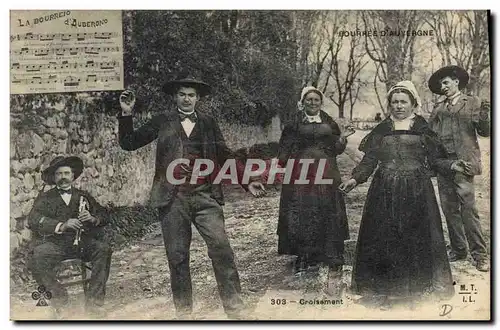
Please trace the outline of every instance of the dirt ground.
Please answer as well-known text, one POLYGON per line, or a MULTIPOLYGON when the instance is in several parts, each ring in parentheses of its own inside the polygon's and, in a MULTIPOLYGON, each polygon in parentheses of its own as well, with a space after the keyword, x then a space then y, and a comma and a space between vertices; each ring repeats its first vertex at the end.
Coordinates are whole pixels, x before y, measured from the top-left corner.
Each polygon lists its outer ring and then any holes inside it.
MULTIPOLYGON (((453 299, 443 302, 425 302, 411 309, 406 305, 397 306, 387 312, 361 304, 359 298, 347 291, 342 301, 332 305, 302 305, 300 301, 327 298, 323 292, 326 270, 322 270, 318 280, 298 280, 289 275, 290 257, 278 256, 276 231, 279 202, 279 188, 270 187, 265 198, 255 199, 240 188, 226 189, 226 204, 224 208, 227 232, 236 256, 243 291, 242 296, 248 308, 249 318, 261 320, 282 320, 295 319, 318 320, 381 319, 490 319, 490 273, 479 273, 469 260, 453 263, 452 268, 457 293, 453 299), (463 289, 470 290, 472 284, 476 290, 470 294, 462 294, 463 289)), ((169 272, 159 226, 157 231, 121 250, 114 252, 110 277, 107 287, 107 301, 103 309, 106 320, 172 320, 175 316, 169 282, 169 272)), ((214 274, 202 237, 194 229, 190 261, 195 305, 194 318, 198 320, 226 320, 218 295, 214 274)), ((48 307, 36 307, 36 302, 31 297, 31 292, 37 288, 33 283, 24 287, 11 288, 11 320, 40 320, 53 318, 52 309, 48 307)), ((480 139, 483 157, 483 175, 476 178, 476 197, 484 232, 489 245, 490 239, 490 190, 489 167, 490 139, 480 139)), ((346 242, 348 251, 352 251, 356 239, 366 194, 369 182, 356 188, 345 197, 352 240, 346 242)), ((350 138, 348 151, 338 158, 339 166, 344 177, 348 177, 360 155, 355 151, 365 132, 360 131, 350 138)), ((72 320, 87 319, 82 309, 83 291, 77 286, 71 289, 72 308, 63 315, 64 319, 72 320)), ((344 282, 349 286, 352 267, 348 264, 344 268, 344 282)))

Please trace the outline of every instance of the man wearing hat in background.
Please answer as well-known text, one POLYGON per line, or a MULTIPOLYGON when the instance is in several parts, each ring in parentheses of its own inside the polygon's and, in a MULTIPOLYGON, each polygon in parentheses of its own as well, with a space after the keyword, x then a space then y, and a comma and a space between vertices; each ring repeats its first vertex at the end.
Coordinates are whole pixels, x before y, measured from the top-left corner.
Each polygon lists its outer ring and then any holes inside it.
POLYGON ((65 157, 59 156, 52 160, 49 167, 42 172, 42 178, 46 184, 56 186, 40 194, 36 200, 28 217, 30 227, 34 234, 35 244, 31 261, 31 269, 34 277, 38 284, 44 286, 52 295, 51 303, 58 312, 68 304, 68 294, 65 288, 57 281, 54 269, 63 260, 74 258, 79 258, 92 263, 92 272, 88 291, 86 295, 86 311, 97 316, 102 314, 101 307, 104 303, 106 283, 109 275, 112 251, 107 243, 97 240, 96 236, 104 224, 104 209, 89 193, 73 187, 73 183, 81 174, 83 170, 83 161, 77 157, 65 157))
MULTIPOLYGON (((203 176, 194 184, 190 184, 189 177, 193 171, 194 160, 202 158, 212 160, 215 164, 215 172, 229 159, 235 156, 225 144, 222 133, 214 119, 195 110, 195 106, 200 98, 210 93, 211 87, 207 84, 190 76, 185 76, 164 85, 164 92, 173 96, 176 107, 173 111, 163 113, 134 131, 132 117, 132 110, 135 103, 135 97, 132 91, 124 91, 120 97, 121 113, 119 117, 119 145, 125 150, 135 150, 152 142, 158 138, 154 179, 150 195, 151 206, 159 208, 159 214, 170 272, 172 295, 178 318, 191 318, 193 305, 191 277, 189 263, 189 249, 191 241, 191 223, 193 223, 207 244, 208 254, 212 261, 219 292, 225 312, 231 318, 242 318, 243 303, 240 297, 240 281, 234 259, 234 255, 224 228, 222 185, 212 183, 213 176, 203 176), (167 179, 167 167, 180 159, 190 159, 190 164, 181 166, 181 173, 173 173, 188 178, 185 184, 175 185, 167 179)), ((263 185, 254 181, 242 187, 259 197, 264 191, 263 185)), ((239 167, 239 178, 243 170, 239 167)))
POLYGON ((431 91, 436 94, 443 95, 443 99, 435 105, 429 120, 430 126, 439 136, 447 152, 450 159, 464 159, 468 164, 466 173, 456 173, 454 177, 445 177, 438 174, 438 185, 442 208, 446 218, 451 248, 449 258, 451 262, 466 259, 469 250, 477 269, 481 271, 488 271, 489 267, 487 247, 483 235, 477 208, 475 202, 474 175, 480 175, 482 170, 481 165, 481 156, 476 134, 485 137, 490 136, 490 129, 489 102, 481 103, 478 97, 470 96, 461 93, 461 90, 467 86, 469 79, 468 73, 462 68, 458 66, 447 66, 436 71, 430 78, 428 83, 431 91))

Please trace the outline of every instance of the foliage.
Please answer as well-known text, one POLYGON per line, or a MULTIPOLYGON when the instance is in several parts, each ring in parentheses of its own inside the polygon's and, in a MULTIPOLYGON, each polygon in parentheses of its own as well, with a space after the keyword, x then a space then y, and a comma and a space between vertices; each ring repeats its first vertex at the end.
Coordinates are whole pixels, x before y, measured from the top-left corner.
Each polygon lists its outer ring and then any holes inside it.
POLYGON ((108 225, 104 227, 103 238, 114 247, 119 247, 127 242, 138 239, 145 235, 150 225, 158 221, 158 214, 157 209, 151 207, 139 205, 131 206, 115 206, 111 204, 108 207, 107 217, 106 220, 108 225))
POLYGON ((266 125, 274 115, 294 109, 293 101, 298 87, 294 70, 295 52, 295 42, 288 33, 292 25, 290 12, 233 11, 134 11, 124 13, 125 52, 124 57, 126 87, 135 90, 138 97, 138 107, 150 112, 162 111, 171 105, 170 97, 161 93, 161 87, 166 81, 174 78, 179 72, 190 72, 213 86, 213 92, 200 110, 210 112, 218 118, 232 122, 259 125, 266 125))

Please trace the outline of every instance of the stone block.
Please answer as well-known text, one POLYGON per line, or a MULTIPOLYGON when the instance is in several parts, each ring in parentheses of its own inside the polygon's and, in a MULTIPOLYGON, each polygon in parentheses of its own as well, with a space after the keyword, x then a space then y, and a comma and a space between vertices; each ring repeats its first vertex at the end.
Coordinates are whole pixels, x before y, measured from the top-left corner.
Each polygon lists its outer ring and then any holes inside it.
MULTIPOLYGON (((16 193, 20 191, 24 185, 23 181, 16 177, 11 177, 10 182, 10 187, 12 192, 16 193)), ((24 180, 24 177, 23 178, 24 180)))
POLYGON ((21 242, 26 242, 31 240, 32 234, 31 230, 27 228, 24 228, 19 231, 21 242))
POLYGON ((114 173, 114 167, 112 165, 108 165, 107 168, 107 173, 109 177, 113 177, 114 173))
POLYGON ((28 191, 32 190, 34 187, 35 182, 33 177, 30 173, 26 173, 24 177, 23 183, 25 188, 27 192, 28 191))
POLYGON ((21 162, 17 160, 12 160, 10 163, 11 168, 16 174, 21 171, 22 166, 21 162))
POLYGON ((19 158, 21 159, 30 157, 32 152, 31 149, 32 149, 31 134, 29 133, 22 133, 17 137, 16 146, 16 151, 19 158))
POLYGON ((22 160, 22 165, 21 172, 31 172, 36 171, 39 166, 39 160, 38 160, 34 158, 27 158, 22 160))
POLYGON ((43 137, 44 142, 48 145, 51 145, 53 143, 54 137, 50 134, 43 134, 42 139, 43 137))
POLYGON ((27 201, 22 204, 22 210, 23 216, 26 215, 28 215, 32 208, 34 201, 35 200, 31 200, 33 199, 27 201))
POLYGON ((50 127, 48 128, 53 128, 57 127, 57 122, 55 118, 53 117, 49 117, 45 122, 45 126, 50 127))
POLYGON ((18 249, 20 245, 20 241, 17 234, 13 232, 11 232, 10 235, 10 251, 11 253, 18 249))
POLYGON ((67 152, 67 140, 59 140, 56 150, 56 153, 61 154, 66 154, 67 152))
POLYGON ((36 188, 37 187, 41 187, 42 184, 43 186, 43 182, 41 178, 41 172, 39 171, 35 172, 34 171, 33 175, 35 183, 36 188))
MULTIPOLYGON (((53 109, 57 111, 64 111, 66 107, 66 102, 62 101, 64 102, 58 102, 53 105, 53 109)), ((61 112, 61 115, 67 115, 63 112, 61 112)))
POLYGON ((19 218, 23 216, 21 205, 18 203, 14 203, 12 200, 10 210, 10 214, 11 218, 19 218))
POLYGON ((61 116, 57 116, 56 118, 55 116, 57 127, 59 128, 63 128, 65 127, 65 123, 63 119, 62 120, 61 116))
POLYGON ((11 138, 10 141, 10 147, 9 152, 11 161, 12 160, 17 158, 17 153, 16 148, 15 139, 11 138))
POLYGON ((45 146, 44 140, 37 134, 33 133, 32 136, 32 154, 33 156, 37 156, 44 150, 45 146))
POLYGON ((68 137, 68 132, 65 130, 60 128, 56 128, 51 131, 51 132, 53 136, 57 139, 67 139, 68 137))

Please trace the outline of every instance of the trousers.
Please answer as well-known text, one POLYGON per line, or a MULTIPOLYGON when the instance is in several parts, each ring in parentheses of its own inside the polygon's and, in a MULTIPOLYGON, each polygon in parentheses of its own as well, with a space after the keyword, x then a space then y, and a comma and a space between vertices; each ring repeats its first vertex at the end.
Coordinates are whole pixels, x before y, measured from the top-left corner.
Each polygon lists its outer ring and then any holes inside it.
POLYGON ((438 186, 442 209, 446 219, 451 248, 453 252, 459 255, 466 255, 469 247, 470 255, 476 260, 487 258, 487 249, 481 227, 478 211, 475 202, 475 197, 474 180, 473 176, 467 176, 461 173, 456 173, 453 178, 438 175, 438 186))
POLYGON ((55 307, 64 307, 68 302, 68 294, 65 288, 56 279, 55 267, 63 260, 74 258, 80 258, 85 261, 90 261, 92 264, 92 270, 89 285, 89 289, 86 296, 86 304, 92 304, 98 306, 103 306, 106 290, 106 283, 109 276, 112 251, 108 244, 94 239, 90 239, 82 243, 82 251, 74 247, 48 241, 36 246, 33 251, 31 263, 31 268, 33 276, 37 283, 44 286, 52 295, 51 304, 55 307))
POLYGON ((208 255, 212 262, 219 293, 224 310, 228 313, 236 312, 243 308, 243 303, 240 297, 241 290, 238 272, 235 264, 234 255, 224 228, 224 219, 222 207, 211 195, 211 187, 209 183, 189 188, 180 187, 176 195, 170 205, 159 209, 159 213, 168 263, 170 271, 173 300, 177 312, 186 313, 192 312, 193 303, 192 296, 192 287, 189 263, 190 259, 190 245, 192 237, 192 222, 208 246, 208 255))

